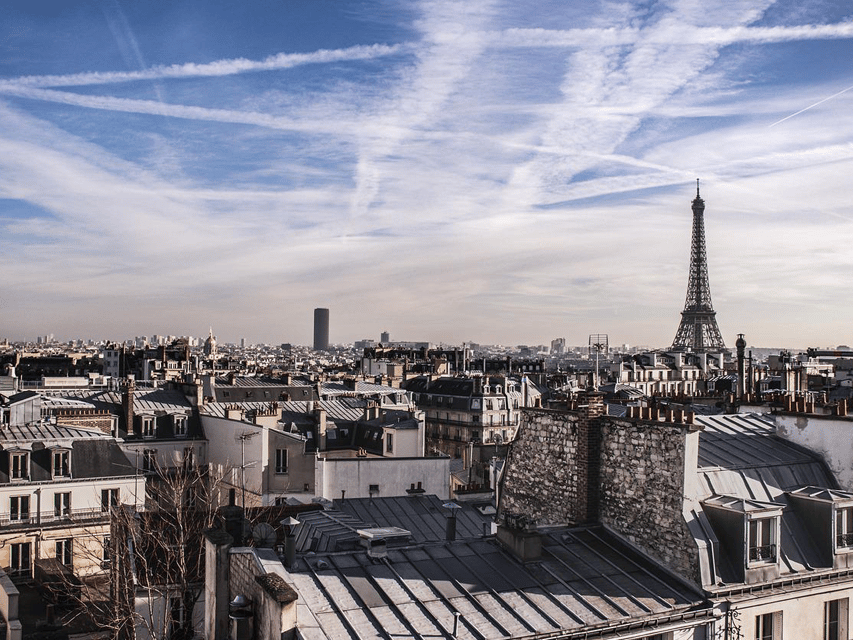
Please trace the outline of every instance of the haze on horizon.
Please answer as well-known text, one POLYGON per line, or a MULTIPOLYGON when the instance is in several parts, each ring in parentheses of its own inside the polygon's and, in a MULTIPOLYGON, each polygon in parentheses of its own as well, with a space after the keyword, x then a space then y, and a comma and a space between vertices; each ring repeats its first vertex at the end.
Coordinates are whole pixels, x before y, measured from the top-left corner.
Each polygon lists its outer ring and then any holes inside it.
POLYGON ((38 336, 119 338, 156 333, 203 336, 211 325, 222 341, 310 344, 313 307, 330 307, 332 342, 350 342, 389 330, 393 339, 544 345, 557 336, 584 345, 589 333, 609 333, 611 342, 668 346, 676 332, 686 291, 695 178, 701 178, 712 299, 728 347, 740 332, 754 345, 819 346, 853 342, 847 319, 852 290, 853 230, 849 182, 853 153, 853 18, 849 3, 746 0, 619 2, 452 0, 269 3, 180 0, 163 4, 105 0, 82 3, 9 0, 0 19, 0 337, 16 340, 38 336))

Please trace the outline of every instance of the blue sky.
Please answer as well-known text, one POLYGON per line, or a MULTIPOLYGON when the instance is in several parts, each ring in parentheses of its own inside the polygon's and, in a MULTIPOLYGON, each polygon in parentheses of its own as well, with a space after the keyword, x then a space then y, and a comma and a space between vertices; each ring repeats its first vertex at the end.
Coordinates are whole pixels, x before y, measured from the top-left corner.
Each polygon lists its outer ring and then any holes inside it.
POLYGON ((204 335, 210 325, 221 340, 310 343, 313 307, 331 308, 331 340, 343 343, 389 331, 393 339, 520 344, 566 337, 570 344, 585 344, 589 333, 609 333, 611 343, 668 346, 676 332, 686 292, 694 179, 702 178, 711 290, 720 327, 729 346, 740 332, 754 345, 803 347, 853 343, 848 317, 853 293, 853 210, 849 177, 853 168, 853 11, 847 1, 689 0, 610 2, 458 0, 337 2, 329 1, 7 2, 0 9, 0 338, 21 339, 51 332, 63 339, 161 334, 204 335))

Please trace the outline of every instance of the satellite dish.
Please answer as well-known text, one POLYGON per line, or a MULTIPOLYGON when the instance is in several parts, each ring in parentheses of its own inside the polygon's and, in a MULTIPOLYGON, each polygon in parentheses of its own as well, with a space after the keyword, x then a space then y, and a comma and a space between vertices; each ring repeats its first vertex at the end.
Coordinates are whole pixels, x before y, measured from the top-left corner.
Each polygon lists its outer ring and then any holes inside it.
POLYGON ((255 526, 252 531, 252 536, 256 547, 261 548, 273 548, 277 541, 277 533, 273 526, 263 522, 256 525, 255 526))

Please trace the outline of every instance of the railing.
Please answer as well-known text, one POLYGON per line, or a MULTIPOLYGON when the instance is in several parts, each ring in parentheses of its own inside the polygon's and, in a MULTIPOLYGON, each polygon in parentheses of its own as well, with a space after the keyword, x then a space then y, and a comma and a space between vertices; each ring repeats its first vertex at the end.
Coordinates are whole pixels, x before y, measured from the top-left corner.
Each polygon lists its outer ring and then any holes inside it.
POLYGON ((11 513, 0 513, 0 526, 9 527, 26 527, 66 523, 72 524, 102 520, 106 521, 109 517, 109 512, 100 508, 63 510, 58 513, 54 510, 39 513, 29 512, 19 513, 13 518, 11 513))
POLYGON ((775 561, 776 557, 776 546, 774 543, 769 545, 750 547, 749 550, 749 561, 775 561))

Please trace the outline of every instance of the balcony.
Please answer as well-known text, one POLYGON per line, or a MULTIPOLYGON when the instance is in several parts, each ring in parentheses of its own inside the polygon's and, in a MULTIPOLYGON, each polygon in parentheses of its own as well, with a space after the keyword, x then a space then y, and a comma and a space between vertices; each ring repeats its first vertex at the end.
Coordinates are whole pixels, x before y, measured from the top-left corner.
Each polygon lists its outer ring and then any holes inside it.
POLYGON ((844 533, 836 535, 836 547, 841 548, 846 548, 853 547, 853 533, 844 533))
POLYGON ((90 508, 88 509, 73 509, 58 515, 54 510, 41 512, 40 514, 33 512, 18 514, 13 518, 10 512, 0 513, 0 526, 9 529, 19 528, 24 529, 40 526, 64 525, 69 526, 98 523, 99 521, 108 522, 110 513, 99 508, 90 508))
POLYGON ((776 559, 776 544, 768 544, 770 545, 756 546, 751 546, 749 549, 749 562, 774 562, 776 559))

